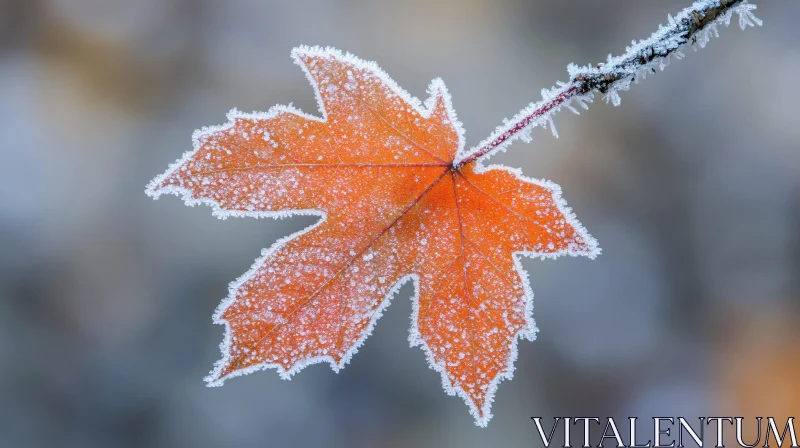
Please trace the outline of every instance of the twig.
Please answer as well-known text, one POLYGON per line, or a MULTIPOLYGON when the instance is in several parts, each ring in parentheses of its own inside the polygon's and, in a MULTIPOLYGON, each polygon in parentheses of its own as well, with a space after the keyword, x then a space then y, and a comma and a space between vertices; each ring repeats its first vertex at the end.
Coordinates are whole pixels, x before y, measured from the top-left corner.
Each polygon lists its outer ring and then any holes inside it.
POLYGON ((614 57, 610 55, 605 63, 581 67, 571 64, 567 67, 571 79, 568 83, 558 82, 558 86, 542 92, 543 100, 531 104, 494 131, 490 136, 475 147, 457 156, 453 166, 457 168, 505 149, 517 137, 529 142, 533 127, 550 125, 552 132, 557 135, 551 116, 565 106, 577 114, 578 110, 570 104, 574 102, 588 110, 587 103, 592 102, 595 92, 603 93, 606 102, 620 105, 619 91, 628 90, 631 84, 645 78, 648 73, 657 73, 656 67, 662 70, 668 65, 672 56, 678 59, 685 57, 681 49, 686 45, 690 45, 695 49, 705 47, 711 37, 718 37, 718 24, 728 26, 734 13, 738 14, 740 27, 744 28, 763 24, 753 13, 756 7, 745 0, 699 0, 675 16, 668 16, 668 25, 663 25, 647 39, 639 42, 633 41, 624 54, 614 57))

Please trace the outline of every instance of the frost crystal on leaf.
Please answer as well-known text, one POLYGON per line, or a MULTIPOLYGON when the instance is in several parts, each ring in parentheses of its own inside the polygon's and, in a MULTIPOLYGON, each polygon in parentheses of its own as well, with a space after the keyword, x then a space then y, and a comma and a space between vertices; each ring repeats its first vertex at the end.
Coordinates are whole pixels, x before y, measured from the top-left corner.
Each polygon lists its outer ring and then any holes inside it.
POLYGON ((463 133, 442 80, 436 79, 429 86, 430 97, 424 104, 400 88, 376 65, 330 48, 300 47, 291 53, 315 89, 322 117, 310 116, 290 107, 276 106, 266 113, 246 114, 233 110, 226 125, 202 129, 194 134, 194 148, 149 185, 147 191, 153 198, 165 193, 181 195, 187 204, 209 204, 217 216, 282 217, 300 213, 320 216, 318 223, 280 241, 262 254, 249 271, 230 285, 229 295, 220 305, 213 320, 226 326, 221 359, 207 378, 210 385, 220 385, 228 378, 272 367, 285 379, 311 364, 326 362, 338 372, 364 342, 396 291, 410 279, 415 285, 410 344, 422 347, 432 368, 440 373, 445 392, 463 397, 478 425, 485 426, 491 416, 491 404, 498 382, 512 376, 518 338, 535 339, 536 329, 532 316, 532 294, 519 257, 597 256, 597 243, 576 220, 554 183, 530 179, 509 168, 471 163, 456 169, 452 162, 463 146, 463 133))

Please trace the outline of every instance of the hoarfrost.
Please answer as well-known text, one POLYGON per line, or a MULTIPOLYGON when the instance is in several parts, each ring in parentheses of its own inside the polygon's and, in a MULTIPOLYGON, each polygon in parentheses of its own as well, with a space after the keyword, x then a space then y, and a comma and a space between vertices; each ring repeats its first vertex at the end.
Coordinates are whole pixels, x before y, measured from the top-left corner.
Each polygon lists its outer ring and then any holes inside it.
POLYGON ((601 250, 561 197, 560 188, 552 182, 525 178, 518 169, 483 165, 483 160, 520 138, 527 141, 534 126, 548 127, 558 137, 552 115, 563 107, 578 113, 574 104, 586 110, 596 91, 610 104, 620 105, 620 92, 669 64, 671 57, 682 59, 685 45, 700 49, 738 14, 740 28, 762 25, 747 0, 700 0, 673 17, 647 40, 633 41, 624 53, 595 66, 568 65, 570 80, 541 91, 542 100, 527 107, 473 149, 465 150, 463 133, 442 80, 434 79, 429 86, 430 98, 423 103, 403 90, 376 65, 330 48, 298 47, 291 53, 314 87, 321 117, 306 114, 290 106, 277 106, 264 113, 245 114, 232 109, 225 125, 200 129, 193 134, 194 147, 147 186, 148 195, 177 194, 189 205, 206 204, 222 219, 229 217, 284 218, 298 213, 318 216, 320 221, 264 250, 248 272, 232 283, 213 320, 226 328, 221 358, 206 380, 214 387, 229 378, 272 367, 286 379, 309 365, 327 361, 335 372, 343 368, 364 342, 394 294, 408 280, 416 285, 409 342, 422 347, 432 368, 440 373, 445 392, 463 398, 479 426, 485 426, 491 417, 491 406, 498 383, 513 376, 519 338, 534 339, 537 331, 532 315, 533 297, 520 257, 597 256, 601 250))
POLYGON ((573 63, 567 66, 570 82, 557 82, 556 88, 542 89, 542 100, 531 104, 500 126, 487 138, 471 149, 458 152, 456 167, 480 159, 487 159, 498 152, 502 152, 516 139, 530 141, 532 128, 552 126, 551 117, 564 106, 577 114, 577 109, 572 106, 573 101, 586 110, 594 92, 603 93, 605 101, 616 106, 621 104, 620 91, 629 90, 631 83, 637 83, 651 73, 664 69, 669 65, 671 56, 681 60, 685 56, 682 50, 688 45, 694 49, 703 48, 712 37, 719 37, 718 26, 728 26, 734 14, 738 15, 740 27, 760 26, 763 22, 752 13, 758 8, 746 0, 698 0, 675 16, 668 15, 668 24, 659 26, 658 30, 647 39, 640 41, 633 41, 623 54, 615 57, 610 54, 603 64, 579 66, 573 63))

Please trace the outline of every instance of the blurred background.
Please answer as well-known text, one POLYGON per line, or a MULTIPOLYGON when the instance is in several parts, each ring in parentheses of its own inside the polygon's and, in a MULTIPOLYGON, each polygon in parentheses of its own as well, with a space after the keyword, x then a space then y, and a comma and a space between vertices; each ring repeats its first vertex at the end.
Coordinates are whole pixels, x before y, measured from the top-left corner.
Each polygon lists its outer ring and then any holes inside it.
POLYGON ((722 30, 722 37, 625 94, 620 108, 597 103, 579 117, 564 111, 556 117, 560 140, 545 130, 535 130, 533 144, 518 143, 492 161, 523 168, 525 175, 553 180, 604 250, 598 259, 525 260, 535 294, 539 340, 521 343, 515 378, 500 385, 488 429, 476 428, 462 400, 444 395, 438 374, 428 368, 422 350, 408 348, 411 284, 403 288, 354 360, 337 376, 325 365, 311 366, 287 383, 271 371, 234 379, 221 388, 207 389, 202 380, 218 356, 223 327, 211 324, 212 311, 227 292, 227 284, 248 269, 263 247, 314 222, 309 216, 280 221, 213 218, 208 207, 189 208, 172 195, 156 202, 144 195, 145 184, 190 148, 193 129, 224 122, 228 109, 263 110, 282 102, 316 114, 313 91, 288 53, 297 44, 333 45, 379 63, 404 89, 421 98, 430 79, 440 75, 448 85, 471 146, 565 75, 568 62, 595 63, 650 33, 689 0, 552 0, 268 1, 246 0, 0 0, 0 447, 319 447, 541 447, 531 416, 604 416, 625 417, 737 415, 800 416, 800 127, 798 123, 800 52, 797 30, 800 1, 757 1, 764 28, 722 30))

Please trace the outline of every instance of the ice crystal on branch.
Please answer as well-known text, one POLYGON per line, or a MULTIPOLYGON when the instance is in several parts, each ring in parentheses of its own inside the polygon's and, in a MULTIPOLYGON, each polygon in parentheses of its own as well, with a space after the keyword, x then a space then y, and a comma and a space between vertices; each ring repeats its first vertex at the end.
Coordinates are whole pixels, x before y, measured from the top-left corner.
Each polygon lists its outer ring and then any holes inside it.
POLYGON ((680 59, 684 57, 683 48, 690 45, 693 49, 703 48, 713 36, 717 38, 719 25, 728 26, 734 14, 738 15, 740 28, 763 24, 752 12, 757 8, 746 0, 699 0, 673 17, 669 14, 667 25, 660 25, 658 30, 647 39, 638 42, 633 41, 624 54, 614 57, 610 55, 606 62, 595 65, 578 66, 574 64, 568 65, 569 82, 558 82, 555 88, 542 90, 542 100, 531 104, 494 131, 488 138, 456 158, 456 167, 505 150, 514 139, 530 140, 530 131, 537 126, 549 127, 557 137, 552 116, 564 106, 576 114, 578 111, 571 103, 575 103, 588 110, 587 103, 591 103, 596 92, 603 94, 606 101, 618 106, 621 102, 620 91, 628 90, 632 84, 659 70, 664 70, 669 64, 671 58, 680 59))

